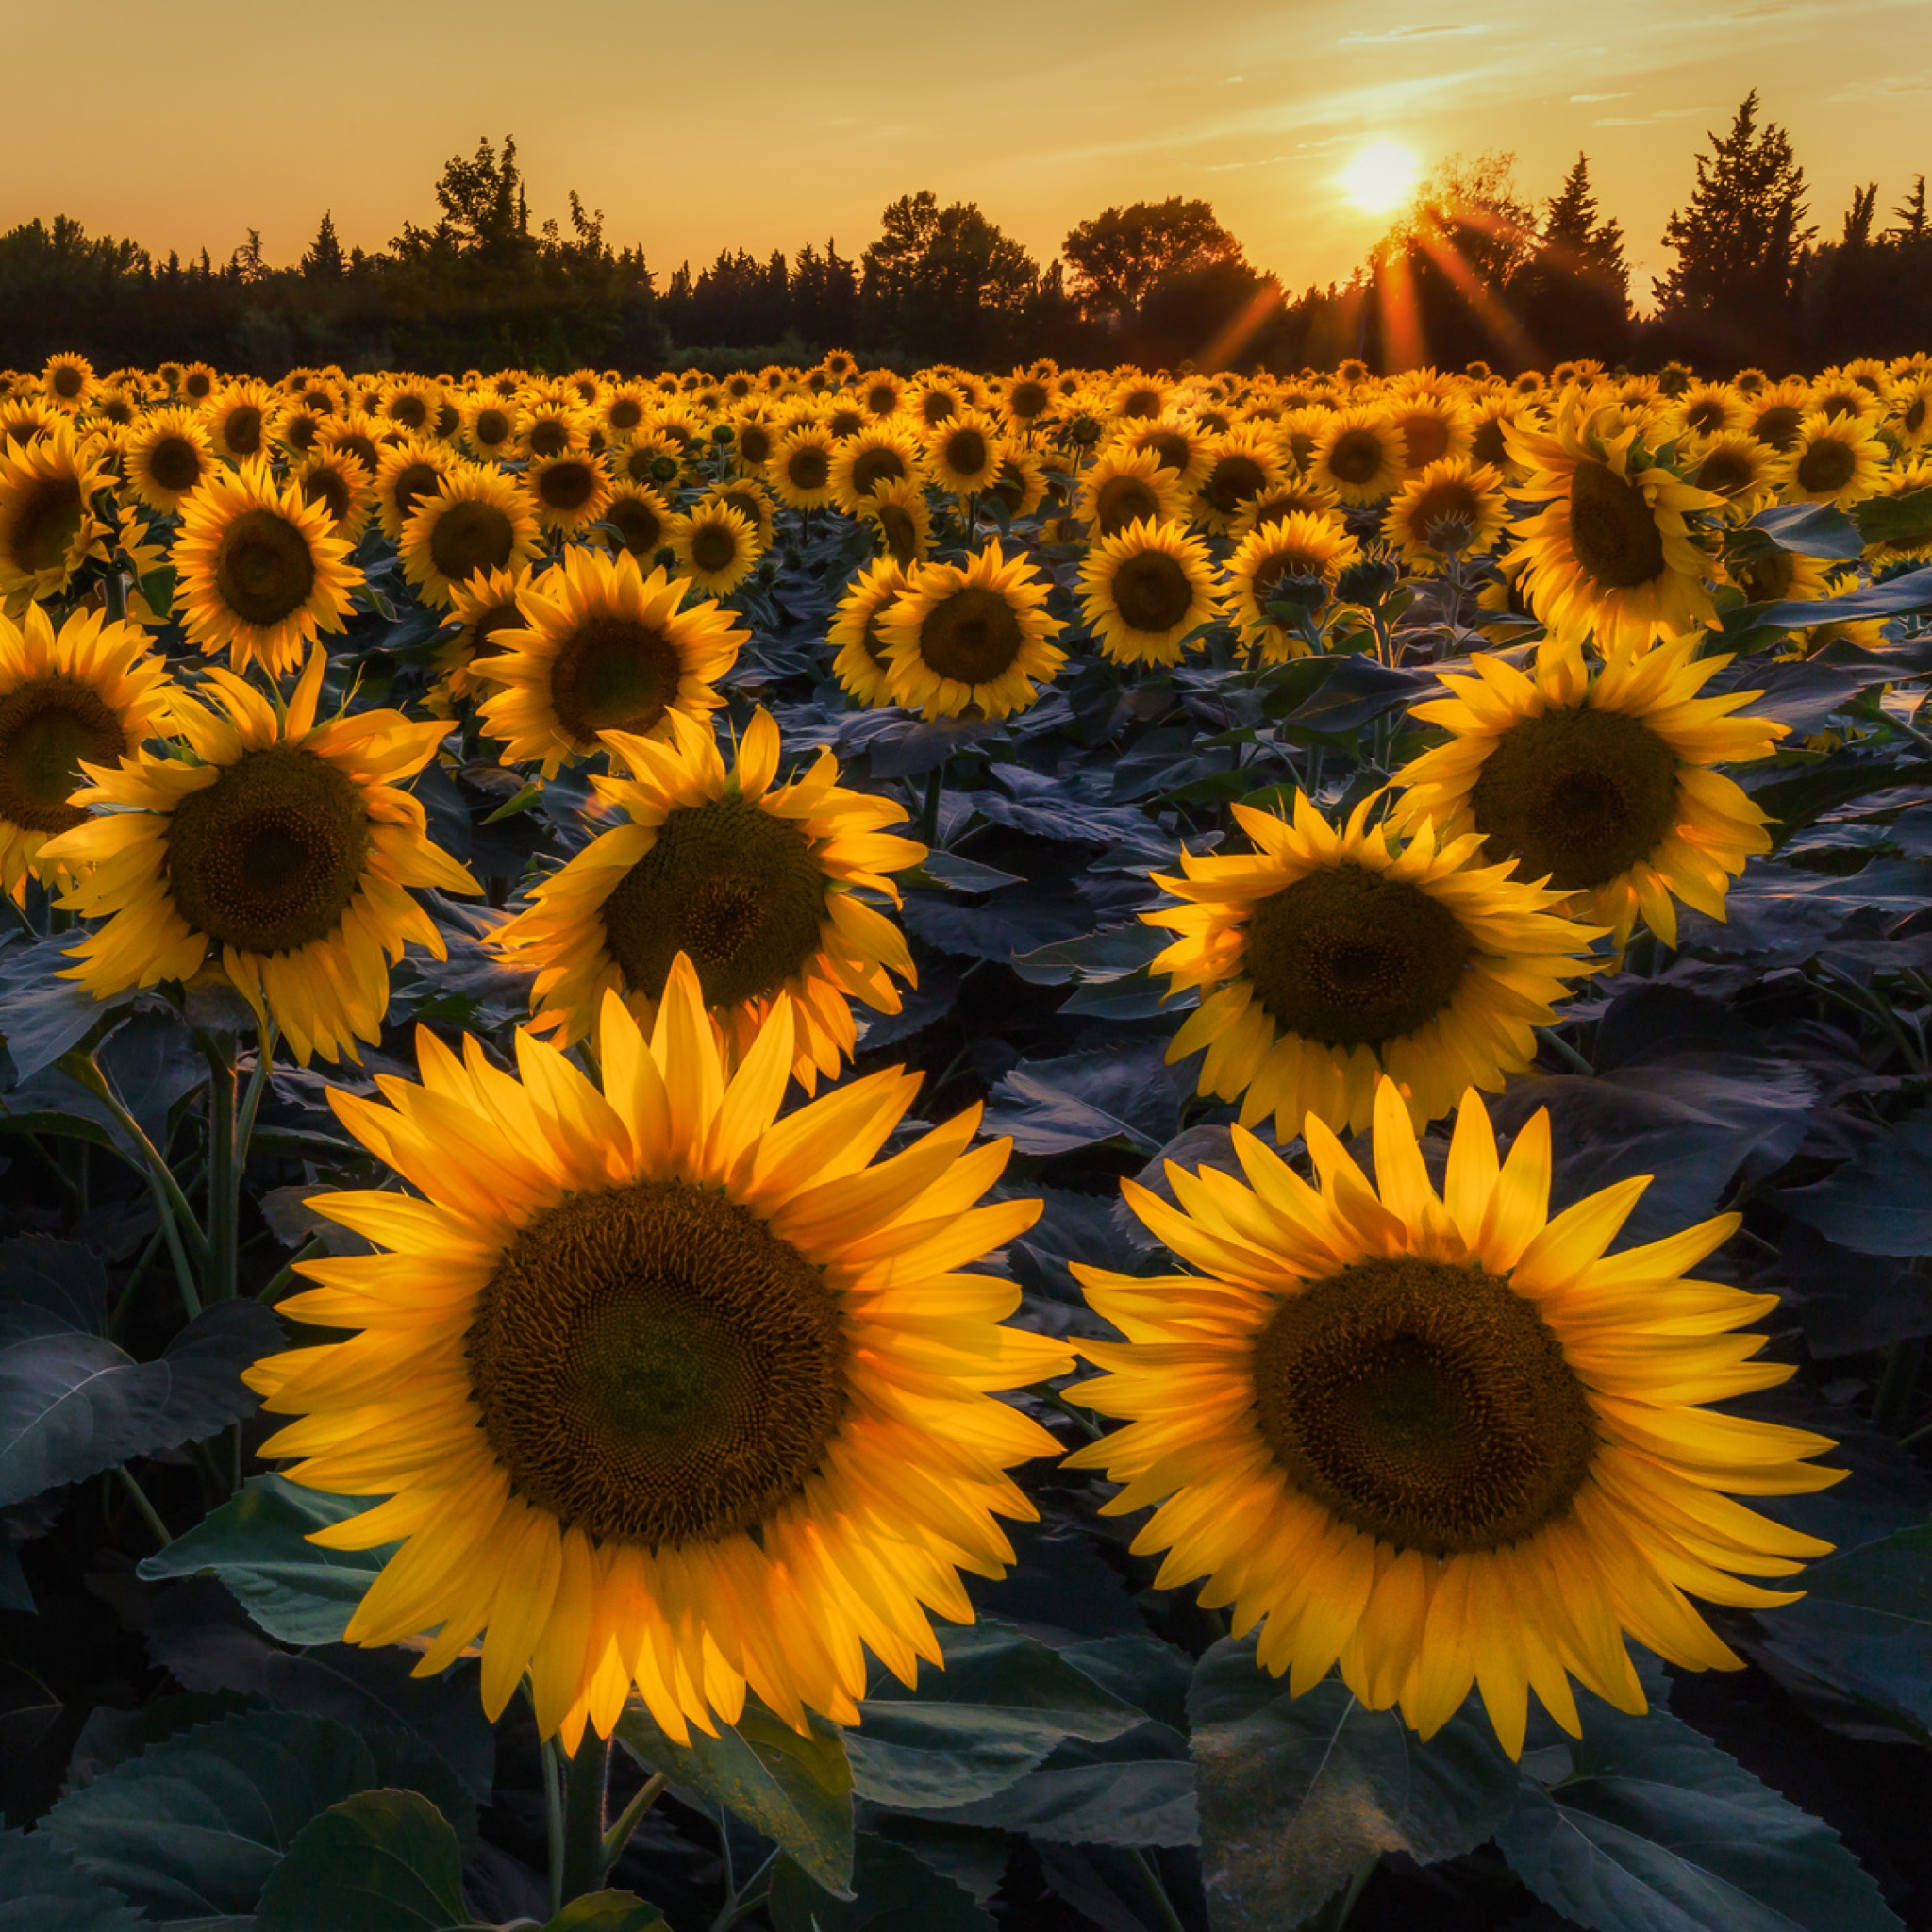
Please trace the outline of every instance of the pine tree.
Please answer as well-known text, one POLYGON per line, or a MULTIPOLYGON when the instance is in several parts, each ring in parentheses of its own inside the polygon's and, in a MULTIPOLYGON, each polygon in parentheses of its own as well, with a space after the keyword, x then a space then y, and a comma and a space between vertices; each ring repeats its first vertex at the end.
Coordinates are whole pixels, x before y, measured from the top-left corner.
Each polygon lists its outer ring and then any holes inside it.
POLYGON ((339 279, 344 274, 346 265, 343 251, 332 221, 332 211, 325 210, 313 243, 302 258, 300 266, 304 276, 310 279, 339 279))
POLYGON ((1550 200, 1538 229, 1534 253, 1510 283, 1507 296, 1546 360, 1582 357, 1611 362, 1622 356, 1628 328, 1628 272, 1621 225, 1612 218, 1599 220, 1599 205, 1591 184, 1588 156, 1580 152, 1557 196, 1550 200))
POLYGON ((1919 242, 1932 231, 1932 215, 1928 215, 1926 177, 1923 173, 1915 177, 1912 191, 1904 203, 1892 210, 1896 225, 1887 230, 1882 239, 1890 242, 1919 242))

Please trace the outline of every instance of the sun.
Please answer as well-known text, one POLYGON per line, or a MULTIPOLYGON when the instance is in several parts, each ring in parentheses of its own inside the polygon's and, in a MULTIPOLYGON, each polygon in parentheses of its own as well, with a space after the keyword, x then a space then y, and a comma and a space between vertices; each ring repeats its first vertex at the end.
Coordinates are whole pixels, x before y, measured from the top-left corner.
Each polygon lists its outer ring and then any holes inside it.
POLYGON ((1364 212, 1379 215, 1392 212, 1409 198, 1420 176, 1420 165, 1413 151, 1394 140, 1377 139, 1357 151, 1337 178, 1350 200, 1364 212))

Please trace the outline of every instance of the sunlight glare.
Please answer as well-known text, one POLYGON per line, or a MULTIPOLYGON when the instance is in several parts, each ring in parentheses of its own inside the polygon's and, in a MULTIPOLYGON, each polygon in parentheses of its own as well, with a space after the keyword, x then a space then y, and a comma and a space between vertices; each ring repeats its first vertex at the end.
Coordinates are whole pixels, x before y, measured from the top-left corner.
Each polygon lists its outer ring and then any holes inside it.
POLYGON ((1363 212, 1377 215, 1391 213, 1411 196, 1421 174, 1414 151, 1393 140, 1378 139, 1357 151, 1337 179, 1350 200, 1363 212))

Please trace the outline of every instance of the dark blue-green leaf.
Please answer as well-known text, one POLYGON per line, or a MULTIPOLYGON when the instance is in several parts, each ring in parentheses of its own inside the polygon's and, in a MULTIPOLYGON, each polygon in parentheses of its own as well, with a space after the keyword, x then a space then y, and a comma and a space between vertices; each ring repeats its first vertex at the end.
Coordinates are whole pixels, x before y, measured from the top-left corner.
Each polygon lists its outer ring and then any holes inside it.
POLYGON ((0 1832, 0 1932, 141 1932, 147 1923, 141 1914, 72 1860, 44 1831, 30 1833, 0 1832))
POLYGON ((830 1895, 791 1858, 781 1858, 774 1870, 768 1908, 776 1932, 992 1932, 994 1923, 967 1891, 917 1858, 910 1851, 875 1835, 863 1834, 857 1840, 852 1898, 830 1895))
POLYGON ((306 1824, 262 1890, 254 1932, 460 1932, 474 1924, 461 1898, 461 1857, 456 1834, 431 1803, 413 1790, 367 1790, 336 1803, 306 1824))
POLYGON ((1909 1257, 1932 1252, 1932 1108, 1912 1116, 1875 1141, 1828 1179, 1808 1188, 1787 1191, 1781 1197, 1781 1206, 1839 1245, 1868 1255, 1909 1257))

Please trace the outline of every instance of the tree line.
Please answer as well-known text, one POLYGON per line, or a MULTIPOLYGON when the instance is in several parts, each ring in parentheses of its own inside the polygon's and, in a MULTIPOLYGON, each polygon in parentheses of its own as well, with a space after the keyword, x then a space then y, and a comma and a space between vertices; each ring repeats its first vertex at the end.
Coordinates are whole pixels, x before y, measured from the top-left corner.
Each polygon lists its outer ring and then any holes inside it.
POLYGON ((157 258, 131 240, 90 235, 64 215, 0 234, 0 365, 35 368, 49 353, 75 347, 104 367, 194 358, 270 375, 299 362, 424 369, 617 367, 646 372, 675 362, 804 361, 837 344, 873 360, 992 366, 1048 355, 1064 363, 1322 367, 1357 356, 1377 368, 1484 361, 1505 371, 1579 357, 1642 367, 1678 357, 1703 367, 1803 368, 1932 345, 1932 235, 1923 175, 1881 225, 1877 183, 1860 184, 1835 240, 1819 241, 1804 175, 1783 128, 1763 119, 1755 91, 1695 161, 1691 190, 1661 238, 1675 258, 1642 317, 1633 308, 1623 228, 1600 209, 1582 154, 1555 195, 1535 204, 1516 187, 1512 155, 1443 162, 1345 284, 1291 293, 1252 263, 1206 201, 1176 197, 1110 208, 1074 225, 1044 268, 974 204, 908 193, 882 211, 879 234, 853 255, 808 241, 792 255, 722 249, 710 264, 654 275, 640 245, 613 246, 601 215, 570 192, 567 221, 533 224, 514 139, 449 159, 432 191, 438 214, 373 253, 343 247, 328 212, 298 263, 271 266, 253 229, 225 260, 157 258))

